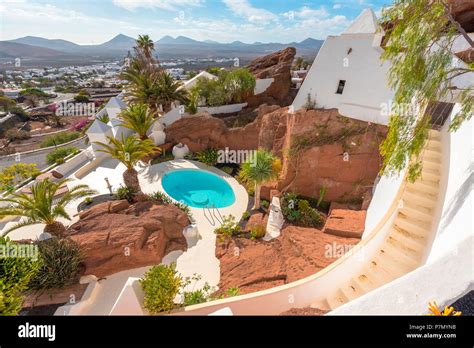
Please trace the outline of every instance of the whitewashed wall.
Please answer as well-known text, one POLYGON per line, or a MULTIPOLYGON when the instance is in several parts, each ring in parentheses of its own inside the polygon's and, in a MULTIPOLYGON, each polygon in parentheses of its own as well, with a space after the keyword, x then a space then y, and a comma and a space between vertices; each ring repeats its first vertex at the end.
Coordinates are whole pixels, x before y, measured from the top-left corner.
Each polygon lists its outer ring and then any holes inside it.
POLYGON ((214 107, 200 107, 198 108, 198 112, 207 112, 211 114, 211 115, 216 114, 223 114, 239 112, 245 107, 247 106, 247 103, 241 103, 239 104, 233 104, 214 107))
MULTIPOLYGON (((474 148, 473 144, 474 134, 474 119, 467 122, 456 132, 448 132, 449 122, 446 123, 442 131, 442 137, 443 159, 441 176, 445 180, 441 182, 440 186, 445 186, 445 191, 441 199, 445 200, 440 215, 440 220, 438 230, 429 255, 427 262, 433 262, 444 254, 455 248, 461 241, 474 234, 473 210, 474 211, 473 199, 474 165, 473 160, 474 148)), ((460 109, 456 104, 452 114, 453 115, 460 109)))
POLYGON ((388 124, 388 116, 381 115, 381 104, 393 99, 393 93, 387 84, 386 76, 390 64, 380 62, 380 51, 373 45, 375 34, 344 34, 340 36, 329 36, 324 43, 317 56, 293 103, 295 111, 301 108, 306 104, 308 93, 316 101, 317 107, 326 108, 337 108, 343 116, 384 125, 388 124), (339 80, 346 80, 345 88, 342 95, 336 93, 339 80), (348 54, 349 48, 353 51, 348 54))
POLYGON ((256 85, 254 90, 254 94, 257 95, 262 93, 266 91, 270 85, 274 82, 274 78, 269 78, 265 79, 257 79, 256 81, 256 85))

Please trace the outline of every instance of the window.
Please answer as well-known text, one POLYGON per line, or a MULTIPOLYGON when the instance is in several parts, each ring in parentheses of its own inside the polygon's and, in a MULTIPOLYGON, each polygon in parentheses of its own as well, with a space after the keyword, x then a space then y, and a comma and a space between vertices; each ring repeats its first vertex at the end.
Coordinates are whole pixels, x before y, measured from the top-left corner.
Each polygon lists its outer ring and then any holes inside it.
POLYGON ((346 80, 340 80, 338 86, 336 93, 337 94, 343 94, 343 91, 345 86, 346 80))

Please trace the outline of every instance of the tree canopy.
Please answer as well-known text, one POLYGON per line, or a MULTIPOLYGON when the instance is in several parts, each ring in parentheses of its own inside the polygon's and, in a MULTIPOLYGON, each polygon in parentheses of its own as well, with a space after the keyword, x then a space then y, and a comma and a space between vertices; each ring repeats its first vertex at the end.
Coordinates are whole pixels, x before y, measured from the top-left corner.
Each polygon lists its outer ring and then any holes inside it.
MULTIPOLYGON (((463 122, 472 118, 474 102, 473 98, 474 84, 459 83, 461 76, 473 73, 474 64, 465 63, 455 57, 454 45, 457 40, 463 40, 474 49, 474 44, 460 25, 452 17, 450 5, 444 0, 396 0, 391 6, 383 10, 380 22, 385 32, 385 44, 382 59, 391 63, 388 78, 390 86, 395 92, 395 104, 403 106, 416 104, 421 112, 402 113, 392 111, 387 138, 381 146, 381 152, 384 157, 383 174, 397 174, 404 169, 409 161, 409 178, 414 181, 421 173, 421 152, 428 137, 431 117, 429 110, 425 112, 426 108, 430 102, 447 101, 461 104, 461 111, 451 120, 450 131, 456 131, 463 122)), ((413 108, 398 107, 398 110, 413 110, 413 108)))

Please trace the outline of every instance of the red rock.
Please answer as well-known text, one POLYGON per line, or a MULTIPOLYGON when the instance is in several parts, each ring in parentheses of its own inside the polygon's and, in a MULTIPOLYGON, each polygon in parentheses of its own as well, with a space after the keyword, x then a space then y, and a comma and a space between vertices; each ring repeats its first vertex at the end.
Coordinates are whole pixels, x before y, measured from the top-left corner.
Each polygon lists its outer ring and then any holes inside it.
POLYGON ((291 69, 292 63, 296 54, 296 48, 290 47, 283 50, 258 58, 251 62, 247 68, 257 79, 273 78, 274 80, 265 92, 251 97, 247 101, 250 106, 257 106, 265 103, 268 104, 276 104, 282 106, 290 105, 292 100, 290 96, 291 83, 291 69))
POLYGON ((352 246, 358 243, 360 239, 333 236, 316 229, 291 226, 285 226, 282 230, 281 235, 277 238, 267 242, 262 240, 253 240, 242 238, 237 238, 217 243, 216 254, 220 261, 221 276, 219 286, 220 292, 224 292, 231 287, 238 287, 241 294, 262 290, 289 283, 308 276, 317 272, 326 267, 342 255, 327 255, 327 248, 336 243, 346 246, 352 246))
POLYGON ((269 200, 271 190, 275 189, 284 192, 291 191, 307 197, 318 197, 321 188, 326 187, 327 191, 324 200, 329 201, 362 201, 363 195, 373 184, 379 172, 382 161, 379 151, 380 144, 385 137, 388 128, 341 116, 336 109, 326 110, 302 110, 290 115, 287 108, 278 108, 262 105, 255 121, 240 128, 228 128, 222 120, 204 113, 182 119, 167 127, 167 143, 184 143, 194 152, 209 148, 239 150, 250 150, 260 148, 269 150, 282 159, 282 171, 278 182, 263 185, 261 191, 262 198, 269 200), (300 144, 299 150, 295 150, 295 144, 300 144))
POLYGON ((471 64, 469 63, 474 63, 474 48, 469 48, 467 49, 456 53, 456 56, 460 59, 464 61, 466 63, 471 64))
POLYGON ((365 227, 366 211, 357 211, 345 209, 333 209, 327 220, 323 230, 327 234, 331 234, 336 236, 352 238, 361 238, 365 227))
POLYGON ((170 205, 163 205, 152 202, 139 202, 127 207, 121 201, 117 201, 110 211, 109 201, 93 207, 68 229, 72 239, 80 245, 85 257, 84 264, 86 268, 85 275, 92 274, 98 277, 110 275, 121 271, 160 263, 163 257, 170 252, 176 250, 186 250, 187 246, 186 241, 182 233, 183 229, 190 223, 186 214, 177 207, 170 205))
POLYGON ((455 19, 463 28, 468 34, 474 32, 474 2, 471 0, 449 0, 451 7, 451 11, 455 19))
POLYGON ((249 231, 253 228, 252 227, 260 225, 266 227, 268 219, 268 216, 263 214, 264 213, 255 213, 251 215, 245 226, 244 231, 249 231))

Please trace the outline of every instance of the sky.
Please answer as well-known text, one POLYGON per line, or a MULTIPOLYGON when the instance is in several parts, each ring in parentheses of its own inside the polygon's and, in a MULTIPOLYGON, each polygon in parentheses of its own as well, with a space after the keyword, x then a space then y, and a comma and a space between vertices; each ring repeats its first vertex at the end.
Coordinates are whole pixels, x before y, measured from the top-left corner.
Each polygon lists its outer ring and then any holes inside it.
POLYGON ((353 21, 364 8, 370 7, 378 14, 382 7, 390 4, 391 0, 94 0, 0 0, 0 40, 8 40, 26 36, 37 36, 52 39, 64 39, 80 44, 99 44, 109 40, 119 33, 136 38, 139 34, 149 34, 154 42, 167 34, 174 37, 182 35, 198 40, 212 40, 220 42, 231 42, 237 40, 248 43, 259 42, 274 42, 287 43, 303 40, 307 38, 324 39, 329 35, 339 34, 353 21))

